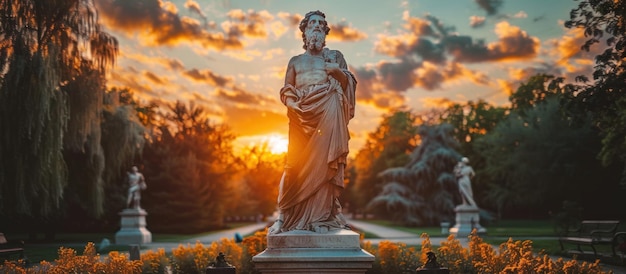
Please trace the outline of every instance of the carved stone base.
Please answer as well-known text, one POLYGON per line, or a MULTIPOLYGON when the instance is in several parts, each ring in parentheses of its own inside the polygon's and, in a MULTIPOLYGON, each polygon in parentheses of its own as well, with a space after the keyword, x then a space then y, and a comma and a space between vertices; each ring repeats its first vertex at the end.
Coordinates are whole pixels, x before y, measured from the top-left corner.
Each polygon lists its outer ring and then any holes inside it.
POLYGON ((364 273, 373 266, 374 256, 360 248, 360 239, 359 234, 349 230, 334 230, 327 233, 316 233, 308 231, 291 231, 273 235, 268 235, 268 248, 252 259, 255 265, 255 269, 261 273, 364 273))
POLYGON ((472 230, 477 229, 478 234, 484 234, 487 230, 483 227, 480 224, 479 208, 474 206, 466 205, 458 205, 455 209, 456 214, 455 225, 449 230, 450 234, 454 234, 457 238, 461 237, 465 237, 471 234, 472 230))
POLYGON ((135 244, 140 245, 142 244, 151 243, 152 239, 151 232, 146 229, 146 221, 145 217, 148 213, 142 209, 125 209, 118 214, 121 216, 121 227, 119 231, 115 234, 115 244, 135 244))

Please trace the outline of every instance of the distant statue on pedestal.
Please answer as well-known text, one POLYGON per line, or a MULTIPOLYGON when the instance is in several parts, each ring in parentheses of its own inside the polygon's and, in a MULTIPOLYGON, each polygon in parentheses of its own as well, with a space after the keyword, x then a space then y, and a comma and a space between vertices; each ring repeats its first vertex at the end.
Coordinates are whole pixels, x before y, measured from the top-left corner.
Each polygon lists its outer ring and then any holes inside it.
POLYGON ((127 179, 129 184, 127 202, 127 208, 118 214, 121 216, 120 226, 120 230, 116 233, 115 238, 116 244, 141 245, 152 242, 152 237, 151 232, 147 230, 146 225, 147 225, 146 220, 147 212, 140 207, 141 191, 147 188, 146 182, 144 176, 139 172, 137 167, 133 166, 130 172, 127 173, 127 179))
POLYGON ((128 180, 129 186, 127 200, 127 208, 141 209, 140 204, 141 195, 141 191, 146 189, 147 187, 144 176, 139 172, 137 167, 133 166, 128 174, 128 180))
POLYGON ((467 157, 463 157, 454 168, 454 173, 457 179, 458 183, 459 190, 462 198, 463 205, 469 205, 477 207, 477 205, 474 199, 473 194, 471 183, 471 178, 476 174, 470 165, 469 167, 469 160, 467 157))
POLYGON ((457 237, 469 235, 475 228, 478 233, 485 233, 487 230, 480 225, 480 210, 477 205, 474 198, 471 183, 471 179, 475 174, 474 170, 469 164, 469 160, 467 157, 463 157, 454 168, 454 173, 457 179, 459 190, 463 203, 455 207, 456 216, 454 227, 450 228, 449 232, 456 235, 457 237))

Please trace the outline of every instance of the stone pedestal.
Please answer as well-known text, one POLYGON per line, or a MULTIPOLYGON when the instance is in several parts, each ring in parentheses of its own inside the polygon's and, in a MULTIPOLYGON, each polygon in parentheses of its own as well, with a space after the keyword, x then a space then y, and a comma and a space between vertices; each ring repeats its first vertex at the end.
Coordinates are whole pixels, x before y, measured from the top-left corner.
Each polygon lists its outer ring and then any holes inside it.
POLYGON ((465 237, 471 234, 472 230, 477 229, 478 234, 482 234, 486 233, 486 229, 480 225, 479 208, 475 206, 467 205, 458 205, 455 209, 456 214, 455 225, 449 230, 450 234, 454 234, 457 238, 461 237, 465 237))
POLYGON ((308 231, 290 231, 268 236, 268 248, 253 258, 255 269, 261 273, 364 273, 373 266, 374 256, 360 248, 360 239, 359 234, 349 230, 334 230, 327 233, 316 233, 308 231))
POLYGON ((145 217, 148 213, 142 209, 125 209, 118 214, 121 216, 121 228, 115 235, 115 240, 116 244, 134 244, 139 245, 149 243, 152 241, 152 237, 151 232, 146 229, 146 221, 145 217))

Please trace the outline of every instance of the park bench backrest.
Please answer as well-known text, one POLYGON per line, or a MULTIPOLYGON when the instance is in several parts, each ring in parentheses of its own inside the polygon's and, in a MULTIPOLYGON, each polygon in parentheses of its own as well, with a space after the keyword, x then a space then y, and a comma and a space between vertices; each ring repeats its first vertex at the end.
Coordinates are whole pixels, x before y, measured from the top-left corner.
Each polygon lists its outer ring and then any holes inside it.
POLYGON ((582 221, 579 230, 579 235, 589 235, 593 231, 600 231, 612 234, 615 233, 619 225, 619 221, 615 220, 605 220, 599 221, 589 220, 585 220, 587 221, 582 221))

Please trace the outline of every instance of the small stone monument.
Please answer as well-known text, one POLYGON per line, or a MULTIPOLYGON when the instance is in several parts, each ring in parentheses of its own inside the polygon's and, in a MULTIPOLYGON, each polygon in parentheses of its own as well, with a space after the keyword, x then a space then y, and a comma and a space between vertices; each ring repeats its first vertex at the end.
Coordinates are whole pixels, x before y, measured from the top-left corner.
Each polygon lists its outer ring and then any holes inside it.
POLYGON ((216 261, 207 267, 205 273, 208 274, 236 274, 236 268, 226 261, 225 254, 221 252, 220 251, 217 257, 216 256, 216 261))
POLYGON ((129 187, 127 203, 128 207, 118 214, 121 216, 121 228, 115 235, 115 240, 116 244, 132 244, 139 245, 149 243, 151 243, 152 239, 151 233, 146 228, 146 220, 147 212, 140 207, 140 191, 147 189, 144 177, 134 165, 128 175, 128 179, 129 187))
POLYGON ((437 261, 437 259, 435 253, 431 251, 427 252, 427 261, 424 266, 417 269, 415 270, 419 274, 449 274, 450 272, 448 268, 442 267, 441 266, 437 261))
POLYGON ((455 207, 456 216, 455 221, 455 225, 449 230, 450 234, 454 234, 458 237, 465 237, 471 234, 474 228, 479 233, 486 233, 486 229, 480 225, 480 216, 479 214, 480 210, 474 201, 470 178, 473 177, 475 173, 471 166, 468 165, 469 159, 464 156, 455 167, 454 172, 458 182, 459 191, 461 195, 463 203, 455 207))

